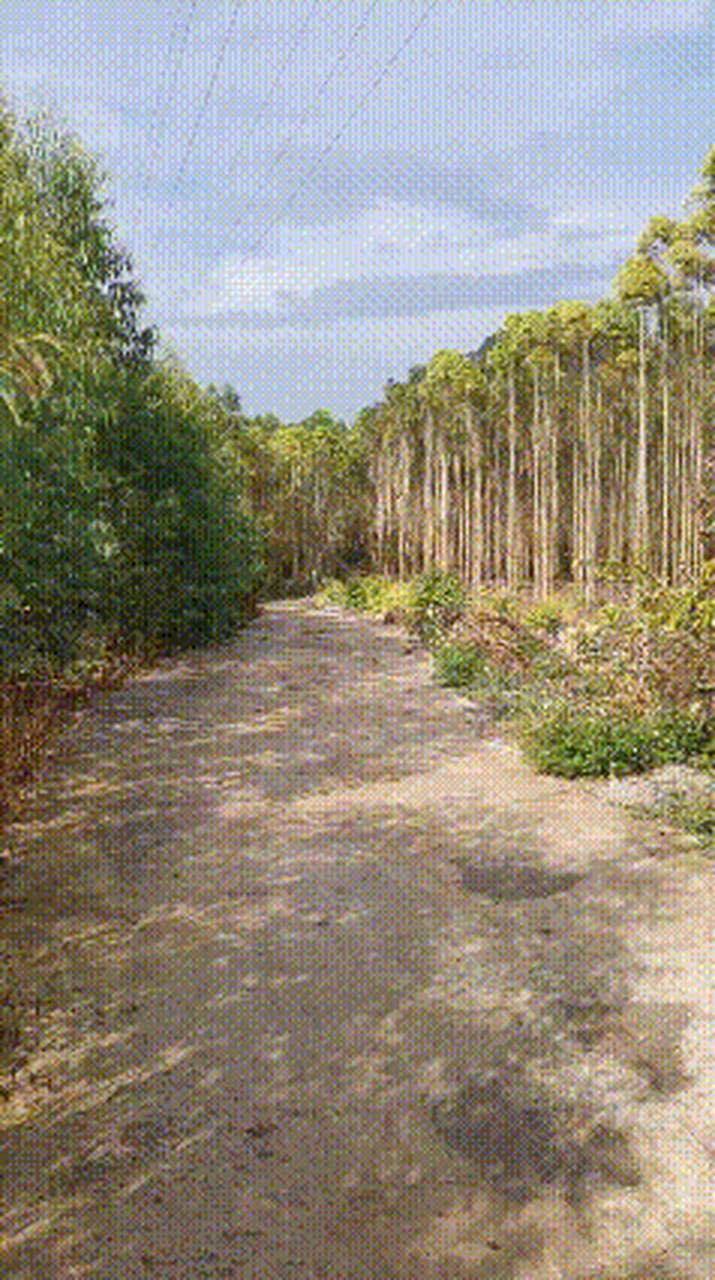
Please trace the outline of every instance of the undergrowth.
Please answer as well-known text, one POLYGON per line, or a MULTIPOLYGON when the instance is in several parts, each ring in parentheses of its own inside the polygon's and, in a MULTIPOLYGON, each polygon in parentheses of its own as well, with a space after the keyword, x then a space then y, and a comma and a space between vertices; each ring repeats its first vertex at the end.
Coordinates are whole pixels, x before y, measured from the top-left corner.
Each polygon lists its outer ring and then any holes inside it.
POLYGON ((715 566, 710 564, 700 579, 680 588, 664 587, 643 574, 610 604, 587 608, 572 589, 539 603, 485 590, 468 595, 453 575, 434 572, 402 584, 376 575, 328 585, 323 598, 406 625, 433 654, 436 679, 445 686, 465 690, 478 702, 498 705, 538 771, 564 776, 620 776, 693 759, 706 768, 715 760, 715 566))
POLYGON ((528 756, 538 771, 565 777, 592 776, 618 776, 643 772, 666 764, 683 763, 707 749, 712 732, 707 722, 697 713, 661 711, 650 715, 615 713, 608 707, 592 711, 574 712, 565 706, 537 720, 521 724, 520 731, 528 756))

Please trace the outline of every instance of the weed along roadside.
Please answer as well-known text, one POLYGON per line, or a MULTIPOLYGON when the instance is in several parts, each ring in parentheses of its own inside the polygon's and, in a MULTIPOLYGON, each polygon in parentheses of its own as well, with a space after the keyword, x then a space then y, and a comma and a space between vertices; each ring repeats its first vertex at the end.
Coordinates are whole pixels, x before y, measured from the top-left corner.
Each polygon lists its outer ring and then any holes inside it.
POLYGON ((2 1265, 12 1280, 77 1274, 107 1280, 153 1275, 278 1280, 292 1273, 366 1280, 606 1278, 711 1277, 715 1247, 713 995, 713 885, 705 833, 675 831, 662 817, 638 818, 612 790, 632 779, 579 781, 535 773, 492 713, 433 680, 431 658, 394 627, 334 608, 299 601, 268 606, 231 647, 138 672, 94 707, 59 753, 33 808, 7 834, 24 857, 11 918, 47 999, 33 1032, 2 1065, 2 1265))

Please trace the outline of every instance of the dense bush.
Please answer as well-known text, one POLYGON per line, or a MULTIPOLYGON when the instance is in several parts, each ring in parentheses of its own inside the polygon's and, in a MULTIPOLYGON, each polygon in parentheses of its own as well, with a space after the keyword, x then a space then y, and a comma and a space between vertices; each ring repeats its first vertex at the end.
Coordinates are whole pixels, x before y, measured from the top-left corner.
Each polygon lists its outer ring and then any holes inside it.
POLYGON ((331 603, 390 620, 400 620, 408 623, 412 613, 412 592, 410 584, 387 578, 380 575, 363 575, 355 574, 342 581, 338 579, 329 579, 320 590, 318 598, 326 603, 331 603))
POLYGON ((701 716, 664 712, 651 716, 618 716, 609 707, 585 713, 562 706, 545 714, 543 718, 524 727, 523 739, 532 762, 539 771, 566 777, 589 776, 619 776, 630 773, 639 773, 663 764, 682 762, 707 748, 712 733, 701 716))
POLYGON ((437 650, 435 657, 435 669, 439 682, 445 686, 459 688, 473 686, 478 682, 482 683, 489 678, 490 672, 480 651, 471 647, 456 645, 446 645, 437 650))
POLYGON ((246 619, 262 581, 262 548, 242 501, 238 469, 227 466, 220 450, 226 413, 173 362, 157 355, 156 334, 141 325, 142 298, 127 254, 117 244, 105 214, 102 172, 77 143, 43 121, 21 130, 0 103, 0 665, 0 809, 16 783, 28 778, 79 688, 116 675, 126 658, 225 639, 246 619))
POLYGON ((242 507, 237 468, 229 468, 220 454, 225 411, 209 394, 200 390, 174 361, 157 355, 155 335, 141 325, 142 298, 127 253, 117 245, 106 218, 101 171, 76 143, 42 121, 21 132, 9 117, 0 115, 0 417, 0 677, 73 676, 126 647, 135 651, 177 648, 221 639, 230 634, 250 611, 262 579, 262 550, 253 523, 242 507))
POLYGON ((418 637, 429 644, 439 640, 461 615, 467 600, 466 590, 455 575, 438 571, 432 571, 419 576, 413 581, 411 595, 412 617, 412 626, 418 637))
POLYGON ((351 575, 345 582, 345 599, 348 607, 367 613, 380 613, 385 606, 385 600, 390 589, 391 584, 389 580, 379 575, 351 575))

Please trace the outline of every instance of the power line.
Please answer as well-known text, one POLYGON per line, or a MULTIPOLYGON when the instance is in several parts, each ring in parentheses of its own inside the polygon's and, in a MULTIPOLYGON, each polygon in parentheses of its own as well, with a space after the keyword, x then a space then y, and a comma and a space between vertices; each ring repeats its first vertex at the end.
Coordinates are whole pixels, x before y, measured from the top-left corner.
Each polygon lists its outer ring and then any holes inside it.
POLYGON ((419 18, 410 29, 395 51, 378 73, 370 82, 366 91, 362 96, 341 127, 332 137, 320 153, 314 163, 273 218, 266 226, 261 236, 244 254, 239 264, 239 270, 245 266, 251 257, 265 242, 271 231, 282 219, 284 215, 302 193, 325 159, 344 136, 353 122, 372 98, 375 92, 388 77, 396 63, 424 25, 432 12, 437 6, 440 0, 430 0, 423 8, 419 18))
POLYGON ((233 35, 240 12, 247 0, 234 0, 228 25, 221 43, 204 96, 194 119, 172 186, 173 192, 179 187, 196 140, 206 111, 209 105, 231 40, 233 35))
POLYGON ((323 0, 313 0, 307 18, 299 29, 295 39, 277 68, 274 78, 271 82, 265 97, 259 105, 254 123, 244 138, 244 146, 252 140, 261 122, 261 114, 269 104, 276 90, 282 82, 283 72, 290 62, 294 54, 301 44, 304 36, 310 27, 314 13, 323 2, 323 0))
POLYGON ((189 13, 185 19, 180 12, 167 39, 167 51, 163 61, 164 73, 160 80, 157 92, 155 112, 157 117, 155 143, 149 163, 152 169, 157 162, 160 154, 162 138, 167 124, 169 107, 173 98, 173 92, 178 82, 178 74, 182 57, 188 43, 190 32, 200 0, 192 0, 189 13), (170 55, 173 44, 177 45, 175 58, 170 55), (175 67, 175 73, 172 80, 170 73, 172 61, 175 67))
MULTIPOLYGON (((299 118, 293 132, 274 156, 270 164, 264 171, 262 176, 264 181, 277 169, 289 150, 296 137, 296 132, 310 117, 314 109, 333 80, 369 23, 371 17, 381 0, 371 0, 362 19, 353 30, 313 96, 299 118)), ((253 197, 242 206, 233 225, 238 227, 248 212, 256 206, 257 198, 253 197)))

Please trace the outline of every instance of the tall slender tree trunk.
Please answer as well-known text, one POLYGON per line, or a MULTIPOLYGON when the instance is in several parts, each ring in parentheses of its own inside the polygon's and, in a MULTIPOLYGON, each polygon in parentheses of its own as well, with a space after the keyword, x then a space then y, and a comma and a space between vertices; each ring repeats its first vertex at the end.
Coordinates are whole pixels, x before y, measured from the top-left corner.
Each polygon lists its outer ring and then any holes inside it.
POLYGON ((532 529, 533 535, 533 577, 534 587, 537 597, 543 599, 548 593, 548 537, 547 502, 545 468, 544 429, 539 370, 534 371, 532 431, 533 509, 532 529))
POLYGON ((646 354, 646 309, 643 305, 639 309, 639 359, 638 382, 638 428, 636 461, 633 554, 634 566, 648 568, 650 556, 648 489, 648 454, 647 445, 648 411, 647 369, 646 354))
POLYGON ((471 459, 470 474, 471 482, 469 486, 470 500, 470 559, 468 581, 474 586, 480 586, 484 577, 485 534, 484 521, 484 500, 482 450, 482 442, 477 432, 473 417, 470 413, 469 438, 471 442, 471 459))
POLYGON ((629 467, 629 452, 627 439, 621 439, 617 452, 616 489, 616 527, 617 531, 615 542, 616 553, 615 558, 618 565, 623 569, 626 565, 626 556, 628 517, 628 500, 630 476, 629 467))
POLYGON ((399 479, 397 550, 397 572, 400 580, 404 580, 407 576, 407 549, 410 500, 409 483, 410 469, 409 448, 407 440, 403 432, 400 441, 400 462, 398 474, 399 479))
MULTIPOLYGON (((671 564, 671 548, 672 530, 671 507, 672 498, 671 449, 671 419, 669 373, 666 365, 662 387, 662 456, 661 479, 661 546, 660 567, 662 580, 667 584, 672 581, 671 564)), ((666 348, 666 362, 668 357, 666 348)))
POLYGON ((590 340, 586 338, 583 344, 582 364, 583 368, 583 388, 584 428, 583 433, 584 455, 583 530, 583 562, 582 581, 586 600, 591 601, 594 593, 597 549, 597 529, 600 504, 600 435, 597 416, 594 412, 592 389, 590 340))
POLYGON ((692 569, 693 575, 698 575, 702 568, 701 509, 703 466, 703 418, 704 396, 704 317, 700 309, 697 316, 696 379, 695 412, 694 417, 692 519, 693 528, 692 569))
POLYGON ((519 554, 517 526, 517 493, 516 489, 517 469, 517 427, 515 369, 513 363, 509 367, 508 382, 508 461, 506 499, 506 577, 507 587, 511 590, 517 586, 519 569, 519 554))
POLYGON ((450 568, 450 514, 449 491, 449 470, 446 443, 442 435, 439 441, 437 452, 438 519, 438 568, 443 572, 447 572, 450 568))
POLYGON ((425 439, 422 507, 423 511, 423 568, 427 571, 431 570, 434 566, 435 520, 434 513, 434 430, 431 411, 427 409, 425 413, 425 439))

